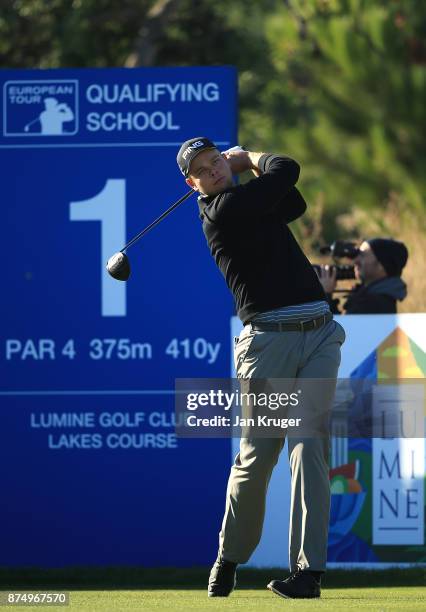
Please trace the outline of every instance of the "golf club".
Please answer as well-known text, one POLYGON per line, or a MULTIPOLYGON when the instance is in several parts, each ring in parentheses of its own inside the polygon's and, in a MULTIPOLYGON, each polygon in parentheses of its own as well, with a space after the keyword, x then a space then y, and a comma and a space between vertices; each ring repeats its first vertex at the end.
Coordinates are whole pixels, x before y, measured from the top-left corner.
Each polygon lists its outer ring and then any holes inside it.
POLYGON ((116 280, 127 281, 130 275, 130 263, 128 258, 124 251, 127 249, 140 239, 167 216, 176 208, 192 195, 196 192, 192 189, 191 189, 149 225, 135 236, 118 252, 111 256, 108 260, 106 267, 109 274, 116 280))
POLYGON ((32 125, 40 120, 41 119, 37 118, 28 123, 24 126, 24 131, 27 132, 28 132, 29 129, 31 125, 32 125))

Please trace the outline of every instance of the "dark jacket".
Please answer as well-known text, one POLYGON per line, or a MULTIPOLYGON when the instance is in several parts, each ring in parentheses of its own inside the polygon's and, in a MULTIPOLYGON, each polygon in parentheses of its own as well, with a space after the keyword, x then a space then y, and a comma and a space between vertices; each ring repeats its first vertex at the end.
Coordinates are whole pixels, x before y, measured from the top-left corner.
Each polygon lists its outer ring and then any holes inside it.
MULTIPOLYGON (((396 314, 397 310, 397 300, 402 301, 407 296, 407 288, 405 282, 399 277, 394 276, 384 278, 376 281, 366 286, 359 284, 355 285, 349 294, 346 301, 343 305, 344 310, 346 314, 396 314)), ((339 311, 337 307, 339 300, 332 300, 328 295, 330 306, 333 312, 339 315, 339 311)))
POLYGON ((285 306, 325 299, 325 295, 314 270, 287 225, 305 212, 306 204, 302 196, 295 186, 299 176, 299 165, 292 159, 265 153, 258 162, 263 174, 247 183, 233 186, 216 196, 201 196, 198 201, 203 230, 213 257, 234 297, 238 314, 245 324, 259 313, 285 306))

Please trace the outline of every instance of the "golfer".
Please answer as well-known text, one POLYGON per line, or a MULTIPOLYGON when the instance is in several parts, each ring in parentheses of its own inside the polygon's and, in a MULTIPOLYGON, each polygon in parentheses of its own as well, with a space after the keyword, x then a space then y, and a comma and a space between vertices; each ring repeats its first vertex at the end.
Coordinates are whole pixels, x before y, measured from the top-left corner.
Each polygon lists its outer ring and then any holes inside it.
MULTIPOLYGON (((204 233, 210 250, 234 297, 238 314, 244 325, 235 348, 234 356, 237 374, 240 379, 292 378, 336 379, 340 360, 340 349, 345 337, 343 328, 334 321, 317 275, 287 225, 305 213, 306 204, 296 186, 300 170, 298 163, 288 157, 238 150, 221 153, 207 137, 196 137, 182 144, 176 159, 188 185, 199 192, 198 205, 204 233), (256 177, 247 183, 234 185, 233 176, 251 169, 256 177)), ((330 502, 328 455, 329 439, 325 438, 289 438, 288 444, 291 473, 291 492, 289 538, 289 558, 290 576, 284 580, 272 580, 267 587, 280 596, 294 598, 320 597, 321 574, 325 572, 330 502)), ((225 512, 219 538, 218 556, 210 573, 208 596, 228 597, 235 585, 236 566, 247 562, 260 540, 263 525, 266 493, 271 474, 284 444, 284 438, 243 438, 228 481, 225 512)))

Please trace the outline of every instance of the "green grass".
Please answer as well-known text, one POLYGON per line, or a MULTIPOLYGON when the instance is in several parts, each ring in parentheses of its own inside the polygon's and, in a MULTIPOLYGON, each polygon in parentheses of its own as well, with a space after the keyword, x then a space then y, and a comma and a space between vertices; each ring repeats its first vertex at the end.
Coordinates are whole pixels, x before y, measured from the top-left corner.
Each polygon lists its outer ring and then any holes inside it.
POLYGON ((78 610, 118 612, 129 610, 152 611, 168 610, 175 611, 229 611, 260 612, 272 610, 317 610, 332 611, 361 610, 383 612, 397 610, 402 612, 426 610, 426 571, 425 567, 397 568, 376 571, 360 570, 329 570, 323 580, 322 596, 320 600, 292 600, 280 598, 266 589, 266 585, 271 579, 284 577, 286 572, 281 569, 261 569, 241 568, 238 572, 238 589, 228 598, 207 598, 206 587, 209 567, 187 568, 100 567, 34 568, 0 568, 0 590, 52 592, 70 591, 70 607, 49 606, 48 608, 32 606, 1 607, 0 610, 55 610, 64 612, 78 610))
MULTIPOLYGON (((418 587, 367 588, 323 589, 321 600, 290 600, 281 598, 266 590, 237 590, 228 598, 207 599, 205 589, 183 590, 167 590, 89 591, 70 591, 70 607, 49 606, 47 610, 55 611, 81 610, 117 612, 130 610, 153 611, 165 610, 182 611, 189 610, 203 612, 222 610, 227 611, 261 612, 272 610, 295 610, 299 611, 326 610, 340 611, 353 610, 373 610, 377 612, 396 610, 404 612, 426 610, 426 589, 418 587)), ((47 609, 43 608, 17 606, 9 609, 18 611, 47 609)))
MULTIPOLYGON (((84 591, 89 590, 132 590, 199 589, 205 589, 211 567, 200 567, 184 568, 168 567, 150 568, 126 566, 118 567, 90 567, 78 566, 59 568, 42 568, 32 567, 12 568, 0 567, 0 590, 14 589, 18 590, 55 589, 84 591)), ((323 579, 323 586, 327 588, 351 588, 399 586, 426 586, 426 567, 394 568, 381 570, 366 570, 358 569, 348 570, 338 569, 328 570, 323 579)), ((263 569, 240 567, 237 573, 239 588, 263 590, 271 579, 281 579, 287 574, 286 570, 278 568, 263 569)))

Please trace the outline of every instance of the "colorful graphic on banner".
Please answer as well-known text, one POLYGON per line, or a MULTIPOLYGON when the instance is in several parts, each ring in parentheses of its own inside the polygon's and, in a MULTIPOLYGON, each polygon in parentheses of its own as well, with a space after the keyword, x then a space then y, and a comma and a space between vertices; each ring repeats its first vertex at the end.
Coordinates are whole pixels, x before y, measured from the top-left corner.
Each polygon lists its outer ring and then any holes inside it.
MULTIPOLYGON (((426 549, 424 545, 424 509, 425 449, 424 438, 389 439, 373 438, 348 438, 340 440, 340 452, 350 460, 348 464, 333 467, 330 473, 332 494, 328 562, 424 562, 426 558, 426 549), (342 452, 341 445, 347 446, 342 452)), ((418 378, 426 377, 426 353, 400 327, 396 327, 352 372, 351 378, 372 381, 418 378)), ((363 400, 359 397, 353 400, 357 411, 363 400)), ((375 410, 374 396, 369 408, 375 410)), ((390 391, 384 386, 383 391, 390 391)), ((423 384, 419 388, 423 392, 423 384)))

